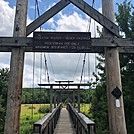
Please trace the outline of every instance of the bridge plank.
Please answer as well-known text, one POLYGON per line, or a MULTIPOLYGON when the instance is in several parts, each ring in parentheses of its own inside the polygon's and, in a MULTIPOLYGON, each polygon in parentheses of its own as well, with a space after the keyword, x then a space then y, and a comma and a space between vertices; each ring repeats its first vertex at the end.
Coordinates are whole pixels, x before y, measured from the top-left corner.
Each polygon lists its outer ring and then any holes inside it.
POLYGON ((69 115, 69 112, 64 108, 62 108, 59 118, 59 119, 57 123, 56 127, 54 131, 54 134, 75 134, 75 129, 74 131, 73 125, 71 119, 69 115))

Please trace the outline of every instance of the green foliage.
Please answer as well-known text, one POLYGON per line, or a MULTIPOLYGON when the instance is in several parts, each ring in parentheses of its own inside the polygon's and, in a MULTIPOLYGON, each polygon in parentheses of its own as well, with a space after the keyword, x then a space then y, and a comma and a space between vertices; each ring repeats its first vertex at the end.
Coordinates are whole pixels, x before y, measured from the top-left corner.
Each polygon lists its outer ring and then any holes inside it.
POLYGON ((41 106, 38 111, 40 113, 49 113, 50 109, 50 107, 48 106, 41 106))
POLYGON ((80 106, 80 112, 81 112, 87 116, 87 117, 91 118, 93 116, 89 114, 90 108, 91 110, 91 105, 93 104, 89 103, 91 104, 81 103, 80 106))
POLYGON ((33 106, 29 106, 28 109, 35 109, 35 107, 33 106))
POLYGON ((20 130, 20 134, 31 134, 33 130, 33 126, 34 122, 35 122, 41 118, 42 117, 46 115, 44 114, 42 114, 38 112, 39 108, 43 105, 37 104, 33 104, 31 107, 31 104, 22 104, 21 106, 21 110, 20 123, 21 121, 20 130))
MULTIPOLYGON (((134 76, 134 54, 120 54, 121 71, 122 79, 123 88, 124 100, 125 111, 127 127, 128 134, 132 134, 134 131, 134 98, 133 100, 134 94, 133 90, 134 84, 134 80, 133 82, 134 76)), ((123 3, 123 4, 118 5, 118 9, 119 13, 117 14, 116 15, 117 21, 119 24, 122 31, 123 33, 124 31, 125 36, 128 38, 134 39, 134 8, 131 2, 129 2, 126 0, 123 3)))
POLYGON ((21 124, 20 133, 23 134, 28 134, 32 133, 33 127, 33 122, 32 115, 26 115, 25 113, 25 116, 21 116, 21 124))
POLYGON ((91 97, 93 93, 93 90, 82 90, 80 93, 81 103, 88 103, 86 104, 91 103, 91 97))
MULTIPOLYGON (((128 134, 132 134, 134 131, 134 98, 133 100, 134 94, 133 90, 134 84, 134 80, 133 82, 134 76, 134 55, 132 54, 120 54, 121 75, 122 79, 123 92, 124 98, 125 112, 127 127, 128 134)), ((106 82, 106 77, 104 67, 105 67, 104 60, 104 55, 102 54, 97 58, 99 62, 97 66, 97 68, 101 70, 101 73, 99 73, 100 77, 101 77, 100 82, 101 83, 97 85, 93 98, 92 106, 90 111, 96 123, 96 126, 97 134, 108 134, 108 113, 106 93, 106 85, 105 80, 106 82)), ((118 4, 118 14, 116 14, 116 18, 121 30, 125 36, 125 37, 129 38, 134 39, 134 13, 133 8, 134 10, 132 3, 125 0, 122 4, 118 4)))
POLYGON ((107 101, 106 88, 106 84, 103 82, 102 82, 98 84, 96 88, 94 93, 93 98, 92 106, 90 112, 92 113, 92 117, 94 120, 96 124, 96 134, 108 134, 108 112, 107 101))
POLYGON ((37 88, 34 89, 30 88, 24 88, 22 94, 23 94, 22 97, 22 103, 25 104, 38 104, 49 103, 49 90, 37 88))
POLYGON ((109 134, 108 121, 108 112, 107 99, 106 82, 105 67, 104 60, 105 62, 104 57, 104 56, 105 55, 101 54, 97 57, 97 59, 99 62, 97 66, 98 69, 102 71, 99 72, 100 80, 99 84, 97 84, 96 88, 93 93, 92 100, 92 105, 90 110, 89 113, 91 115, 90 118, 91 118, 95 121, 96 125, 96 134, 109 134))
POLYGON ((5 68, 6 69, 3 68, 1 69, 0 70, 0 133, 3 134, 4 130, 4 126, 6 113, 6 109, 7 95, 7 89, 8 83, 9 73, 9 69, 5 68))
POLYGON ((133 34, 134 36, 134 11, 131 10, 134 9, 132 3, 127 1, 128 0, 126 0, 122 3, 124 4, 118 4, 118 14, 116 14, 116 19, 119 24, 120 28, 121 31, 124 32, 126 37, 129 38, 134 38, 133 34))

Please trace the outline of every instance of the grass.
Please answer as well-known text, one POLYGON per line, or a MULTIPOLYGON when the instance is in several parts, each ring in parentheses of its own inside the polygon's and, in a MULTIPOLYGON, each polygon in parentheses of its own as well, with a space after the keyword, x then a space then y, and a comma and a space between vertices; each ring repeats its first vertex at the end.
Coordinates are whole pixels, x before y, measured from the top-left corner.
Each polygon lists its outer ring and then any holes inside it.
POLYGON ((22 104, 21 107, 21 112, 20 123, 21 121, 20 130, 20 134, 31 134, 33 129, 33 124, 42 117, 46 115, 48 113, 42 114, 38 112, 38 111, 40 107, 44 106, 44 105, 48 107, 50 105, 48 104, 32 104, 34 105, 30 104, 22 104))
POLYGON ((87 113, 85 114, 89 113, 90 107, 91 109, 91 104, 86 104, 82 103, 80 106, 82 114, 83 113, 87 113))
POLYGON ((87 104, 83 103, 80 105, 80 111, 84 114, 90 118, 91 117, 93 116, 89 114, 89 112, 91 108, 91 104, 87 104))

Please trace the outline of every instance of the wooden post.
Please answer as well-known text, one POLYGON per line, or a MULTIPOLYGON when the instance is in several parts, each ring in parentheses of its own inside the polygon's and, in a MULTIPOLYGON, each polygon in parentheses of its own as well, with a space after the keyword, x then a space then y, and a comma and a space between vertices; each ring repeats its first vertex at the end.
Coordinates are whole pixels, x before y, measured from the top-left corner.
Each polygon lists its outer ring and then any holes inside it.
POLYGON ((80 86, 78 86, 78 112, 80 112, 80 86))
POLYGON ((73 106, 75 109, 75 91, 73 89, 73 106))
MULTIPOLYGON (((117 86, 120 90, 122 92, 121 76, 120 71, 119 57, 118 48, 105 48, 105 56, 106 68, 107 86, 107 90, 108 104, 109 122, 109 126, 110 134, 127 134, 125 119, 124 112, 123 96, 122 94, 119 100, 120 102, 120 106, 118 108, 116 105, 116 99, 111 93, 117 86)), ((112 21, 114 22, 115 20, 114 13, 114 9, 113 0, 102 0, 102 10, 103 14, 107 17, 112 21)), ((103 37, 113 37, 113 36, 108 30, 104 29, 103 35, 105 36, 103 37)))
POLYGON ((56 108, 56 96, 57 98, 56 94, 56 90, 54 93, 54 108, 56 108))
POLYGON ((59 93, 59 103, 61 103, 61 93, 59 93))
MULTIPOLYGON (((5 123, 4 134, 19 134, 20 122, 21 101, 22 93, 22 86, 23 74, 24 58, 24 54, 25 48, 19 47, 13 47, 12 50, 10 66, 10 74, 8 88, 7 106, 6 117, 5 123)), ((14 24, 14 31, 13 36, 16 37, 25 37, 26 35, 26 29, 27 11, 27 0, 17 0, 16 13, 14 24)), ((17 40, 16 41, 17 43, 17 40)))
POLYGON ((50 86, 50 112, 52 112, 52 105, 53 95, 53 91, 52 93, 53 86, 50 86))
POLYGON ((57 106, 58 106, 60 102, 59 99, 59 93, 57 93, 57 106))

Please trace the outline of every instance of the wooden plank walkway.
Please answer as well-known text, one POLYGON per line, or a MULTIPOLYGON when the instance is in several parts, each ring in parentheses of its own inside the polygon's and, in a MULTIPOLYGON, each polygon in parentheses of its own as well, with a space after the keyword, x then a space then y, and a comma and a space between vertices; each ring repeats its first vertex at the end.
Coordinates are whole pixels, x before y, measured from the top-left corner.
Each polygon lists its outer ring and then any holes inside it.
POLYGON ((73 124, 70 117, 69 112, 65 109, 67 108, 62 108, 58 121, 56 127, 54 131, 54 134, 75 134, 75 131, 73 127, 73 124))

